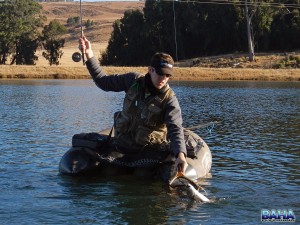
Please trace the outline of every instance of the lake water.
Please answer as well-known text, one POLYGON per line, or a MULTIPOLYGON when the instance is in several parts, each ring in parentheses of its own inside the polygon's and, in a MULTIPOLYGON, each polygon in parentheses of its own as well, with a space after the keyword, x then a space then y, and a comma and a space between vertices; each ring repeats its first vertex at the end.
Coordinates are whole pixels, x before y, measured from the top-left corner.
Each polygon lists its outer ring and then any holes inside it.
POLYGON ((212 127, 195 130, 209 145, 213 155, 212 177, 201 181, 207 192, 207 198, 215 199, 213 203, 199 203, 187 198, 169 193, 161 183, 141 180, 132 177, 96 178, 78 179, 60 176, 58 172, 58 164, 62 155, 70 148, 72 135, 76 133, 98 131, 112 126, 112 113, 121 109, 123 93, 106 93, 97 88, 91 80, 0 80, 0 120, 0 224, 159 224, 261 224, 261 209, 292 209, 298 223, 300 214, 299 192, 300 186, 300 82, 181 82, 171 82, 181 104, 185 127, 193 126, 217 119, 221 121, 212 130, 212 127))

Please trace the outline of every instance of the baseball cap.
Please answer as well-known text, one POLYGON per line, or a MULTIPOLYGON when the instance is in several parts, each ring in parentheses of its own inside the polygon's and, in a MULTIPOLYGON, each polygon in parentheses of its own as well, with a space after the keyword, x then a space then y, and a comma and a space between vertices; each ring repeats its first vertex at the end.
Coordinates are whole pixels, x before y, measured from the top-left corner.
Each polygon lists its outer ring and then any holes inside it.
POLYGON ((168 54, 164 53, 155 53, 152 58, 151 60, 151 64, 150 65, 154 68, 155 68, 157 74, 161 76, 167 75, 172 76, 174 75, 173 67, 174 65, 174 61, 172 57, 168 54))

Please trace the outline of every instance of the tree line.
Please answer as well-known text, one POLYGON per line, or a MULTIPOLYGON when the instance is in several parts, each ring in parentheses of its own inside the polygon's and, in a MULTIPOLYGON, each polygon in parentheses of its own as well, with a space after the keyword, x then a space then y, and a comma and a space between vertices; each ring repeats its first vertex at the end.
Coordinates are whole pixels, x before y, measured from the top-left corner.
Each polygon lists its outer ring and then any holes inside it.
MULTIPOLYGON (((214 55, 236 52, 249 52, 249 60, 254 55, 254 51, 291 51, 300 49, 300 0, 270 0, 264 1, 250 0, 209 1, 171 0, 146 0, 143 10, 127 10, 121 19, 115 21, 107 49, 100 58, 100 63, 104 65, 131 66, 148 65, 148 60, 154 52, 162 51, 170 53, 177 60, 187 59, 195 57, 214 55)), ((0 2, 0 64, 6 64, 10 58, 10 64, 23 64, 34 65, 38 58, 35 54, 38 48, 42 48, 44 57, 48 60, 50 65, 57 65, 63 53, 62 49, 65 41, 61 36, 66 33, 66 28, 56 20, 51 21, 48 25, 44 25, 46 18, 41 15, 42 6, 36 1, 32 0, 5 0, 0 2)), ((67 25, 73 25, 78 26, 79 17, 68 18, 67 25)), ((94 21, 87 21, 86 27, 91 26, 94 21)))
POLYGON ((66 33, 66 28, 56 20, 51 21, 48 25, 44 25, 46 18, 41 15, 42 6, 34 0, 5 0, 0 3, 0 64, 6 64, 6 63, 10 57, 10 64, 15 64, 20 65, 25 64, 30 65, 34 65, 38 58, 35 53, 40 46, 45 50, 42 54, 49 62, 50 65, 59 65, 59 60, 63 54, 61 48, 63 48, 65 40, 61 36, 66 33))
MULTIPOLYGON (((63 35, 67 33, 67 28, 57 20, 50 21, 49 25, 44 25, 46 17, 41 15, 42 7, 36 0, 5 0, 0 2, 0 64, 7 64, 5 63, 20 65, 24 64, 29 65, 35 65, 38 58, 35 53, 39 48, 43 50, 42 55, 49 63, 51 65, 60 65, 59 61, 63 54, 63 49, 65 42, 63 35)), ((76 17, 68 18, 66 24, 69 29, 80 27, 80 16, 76 17)), ((86 29, 96 24, 91 20, 89 19, 82 24, 86 29)))
POLYGON ((291 51, 300 49, 300 0, 269 0, 265 1, 251 0, 209 1, 199 1, 179 0, 175 1, 165 0, 146 0, 144 10, 130 10, 126 11, 121 19, 114 22, 113 29, 106 51, 101 54, 100 63, 104 65, 130 66, 147 65, 148 61, 152 54, 158 51, 162 51, 170 53, 178 60, 193 58, 194 57, 216 55, 237 52, 249 52, 249 59, 253 61, 255 56, 254 49, 261 52, 278 51, 291 51))

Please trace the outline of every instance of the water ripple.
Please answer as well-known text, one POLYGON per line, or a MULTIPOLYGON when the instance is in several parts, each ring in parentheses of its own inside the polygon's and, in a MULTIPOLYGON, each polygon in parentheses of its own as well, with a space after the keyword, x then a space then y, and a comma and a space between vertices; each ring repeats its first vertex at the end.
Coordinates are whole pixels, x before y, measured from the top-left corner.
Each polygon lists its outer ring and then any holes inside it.
POLYGON ((0 223, 21 224, 64 224, 110 224, 258 224, 261 208, 292 208, 295 212, 300 210, 297 198, 300 182, 300 164, 299 159, 300 139, 299 135, 300 111, 300 83, 258 82, 203 82, 171 83, 181 104, 185 128, 216 120, 220 121, 211 130, 207 127, 194 130, 197 134, 201 135, 211 148, 213 158, 212 177, 201 181, 207 192, 207 196, 215 201, 208 204, 200 204, 189 199, 171 194, 159 183, 141 181, 126 177, 109 179, 99 178, 74 179, 58 176, 58 163, 64 152, 70 147, 73 134, 77 133, 98 131, 112 126, 112 113, 121 109, 124 94, 99 91, 90 80, 81 81, 69 80, 8 81, 0 80, 1 127, 0 132, 0 172, 1 188, 0 223))

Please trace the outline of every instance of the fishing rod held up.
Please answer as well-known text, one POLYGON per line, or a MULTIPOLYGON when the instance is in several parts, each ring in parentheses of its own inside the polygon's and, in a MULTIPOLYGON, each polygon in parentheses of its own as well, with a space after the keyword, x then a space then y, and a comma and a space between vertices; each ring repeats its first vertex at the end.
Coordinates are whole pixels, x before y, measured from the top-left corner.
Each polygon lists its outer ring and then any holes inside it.
MULTIPOLYGON (((82 18, 82 7, 81 0, 80 1, 80 19, 81 33, 81 38, 83 38, 84 34, 83 33, 82 18)), ((83 64, 84 66, 85 64, 85 56, 84 58, 85 51, 84 53, 83 49, 81 49, 83 64)))
MULTIPOLYGON (((81 47, 80 45, 79 48, 81 52, 82 53, 76 52, 72 54, 72 59, 74 62, 78 62, 81 61, 82 58, 83 64, 84 66, 85 64, 85 59, 84 55, 85 53, 81 47)), ((84 36, 82 22, 82 7, 81 0, 80 1, 80 21, 81 39, 84 36)))

